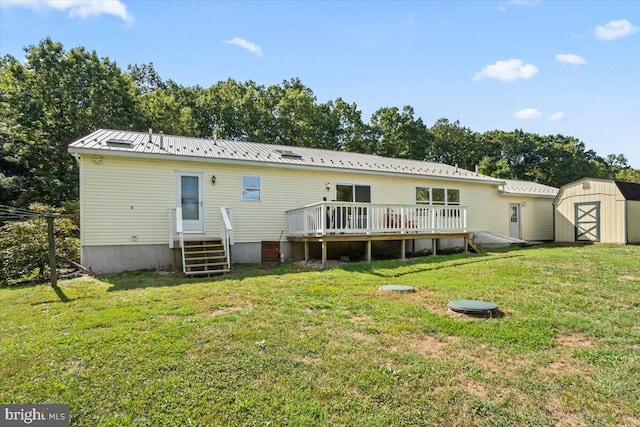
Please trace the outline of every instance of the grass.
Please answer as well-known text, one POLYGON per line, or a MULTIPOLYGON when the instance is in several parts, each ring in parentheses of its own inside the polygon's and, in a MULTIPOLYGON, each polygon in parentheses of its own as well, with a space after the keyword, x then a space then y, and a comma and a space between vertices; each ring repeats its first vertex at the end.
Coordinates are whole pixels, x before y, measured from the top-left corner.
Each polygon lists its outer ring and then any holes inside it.
POLYGON ((339 425, 360 426, 416 425, 541 426, 640 425, 640 246, 559 247, 545 246, 472 255, 429 257, 408 262, 390 261, 356 264, 320 271, 301 271, 289 264, 270 271, 241 265, 235 273, 216 279, 178 279, 142 272, 62 282, 58 292, 45 285, 0 289, 0 403, 69 403, 73 425, 100 426, 248 425, 297 426, 339 425), (496 301, 505 316, 479 320, 447 312, 447 301, 464 298, 496 301), (378 292, 380 284, 412 285, 418 291, 410 295, 378 292))

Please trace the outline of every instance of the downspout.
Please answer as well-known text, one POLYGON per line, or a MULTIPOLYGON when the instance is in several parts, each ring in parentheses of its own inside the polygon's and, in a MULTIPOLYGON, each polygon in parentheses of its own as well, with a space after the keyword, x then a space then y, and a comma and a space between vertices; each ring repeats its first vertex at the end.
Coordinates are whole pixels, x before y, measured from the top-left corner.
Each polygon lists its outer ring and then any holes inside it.
POLYGON ((85 260, 84 253, 84 235, 82 226, 84 222, 83 217, 84 212, 83 205, 83 199, 82 195, 83 191, 83 183, 81 170, 82 168, 81 157, 78 152, 73 152, 72 155, 76 161, 79 167, 79 206, 80 210, 78 218, 79 222, 80 234, 80 264, 83 265, 85 260))

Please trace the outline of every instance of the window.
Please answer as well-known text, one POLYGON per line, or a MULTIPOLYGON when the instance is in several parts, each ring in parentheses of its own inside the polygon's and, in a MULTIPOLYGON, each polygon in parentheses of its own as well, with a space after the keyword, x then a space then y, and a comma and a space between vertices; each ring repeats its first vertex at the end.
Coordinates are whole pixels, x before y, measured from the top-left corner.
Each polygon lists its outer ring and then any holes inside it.
POLYGON ((290 150, 273 150, 276 152, 280 154, 281 158, 283 158, 302 159, 302 156, 290 150))
POLYGON ((371 187, 367 185, 341 184, 336 184, 336 197, 337 201, 367 203, 371 203, 371 187))
POLYGON ((445 189, 441 188, 432 188, 432 204, 437 205, 445 205, 445 189))
POLYGON ((258 201, 261 200, 261 178, 257 176, 242 176, 242 200, 258 201))
POLYGON ((460 205, 460 191, 457 189, 446 189, 446 195, 447 205, 460 205))
POLYGON ((460 205, 460 190, 456 189, 436 188, 422 187, 416 186, 416 203, 419 204, 444 205, 460 205))
POLYGON ((416 203, 419 204, 429 204, 431 203, 430 192, 430 188, 422 187, 416 187, 416 203))

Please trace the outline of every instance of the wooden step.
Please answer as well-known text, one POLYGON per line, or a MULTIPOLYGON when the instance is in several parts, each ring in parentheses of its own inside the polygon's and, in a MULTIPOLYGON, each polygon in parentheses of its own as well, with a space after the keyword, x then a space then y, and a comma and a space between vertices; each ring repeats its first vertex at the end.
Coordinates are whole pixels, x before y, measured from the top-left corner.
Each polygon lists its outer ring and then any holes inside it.
POLYGON ((196 250, 189 248, 190 249, 185 248, 185 254, 190 254, 209 253, 224 253, 224 248, 214 249, 204 249, 196 250))
POLYGON ((218 256, 207 256, 189 257, 185 256, 185 260, 190 261, 211 260, 218 260, 216 261, 222 260, 226 261, 226 255, 222 254, 218 256))
POLYGON ((212 240, 197 240, 185 241, 183 246, 184 270, 186 275, 208 275, 213 274, 218 275, 229 271, 224 245, 221 239, 216 239, 212 240))
POLYGON ((223 265, 227 265, 226 260, 219 262, 209 262, 193 264, 187 264, 186 267, 188 268, 201 267, 218 266, 223 265))
POLYGON ((184 273, 187 275, 217 275, 227 273, 231 271, 230 269, 224 269, 214 270, 194 271, 190 271, 184 273))

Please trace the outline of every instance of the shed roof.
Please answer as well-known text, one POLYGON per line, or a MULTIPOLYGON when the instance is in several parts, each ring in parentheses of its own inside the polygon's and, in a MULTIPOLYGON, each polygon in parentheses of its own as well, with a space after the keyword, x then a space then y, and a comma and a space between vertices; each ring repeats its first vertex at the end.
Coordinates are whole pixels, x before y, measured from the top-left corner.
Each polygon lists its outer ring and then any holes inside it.
POLYGON ((200 160, 216 160, 228 162, 245 162, 281 165, 287 167, 322 168, 339 169, 372 173, 404 175, 463 181, 480 182, 498 186, 504 184, 504 192, 509 193, 512 188, 514 193, 536 195, 545 194, 540 184, 498 179, 446 164, 414 160, 383 157, 367 154, 327 150, 304 147, 215 139, 208 139, 119 130, 100 129, 71 143, 68 150, 72 153, 100 153, 136 157, 164 157, 200 160))
POLYGON ((614 181, 616 185, 626 200, 640 201, 640 184, 636 183, 627 182, 621 181, 614 181))

